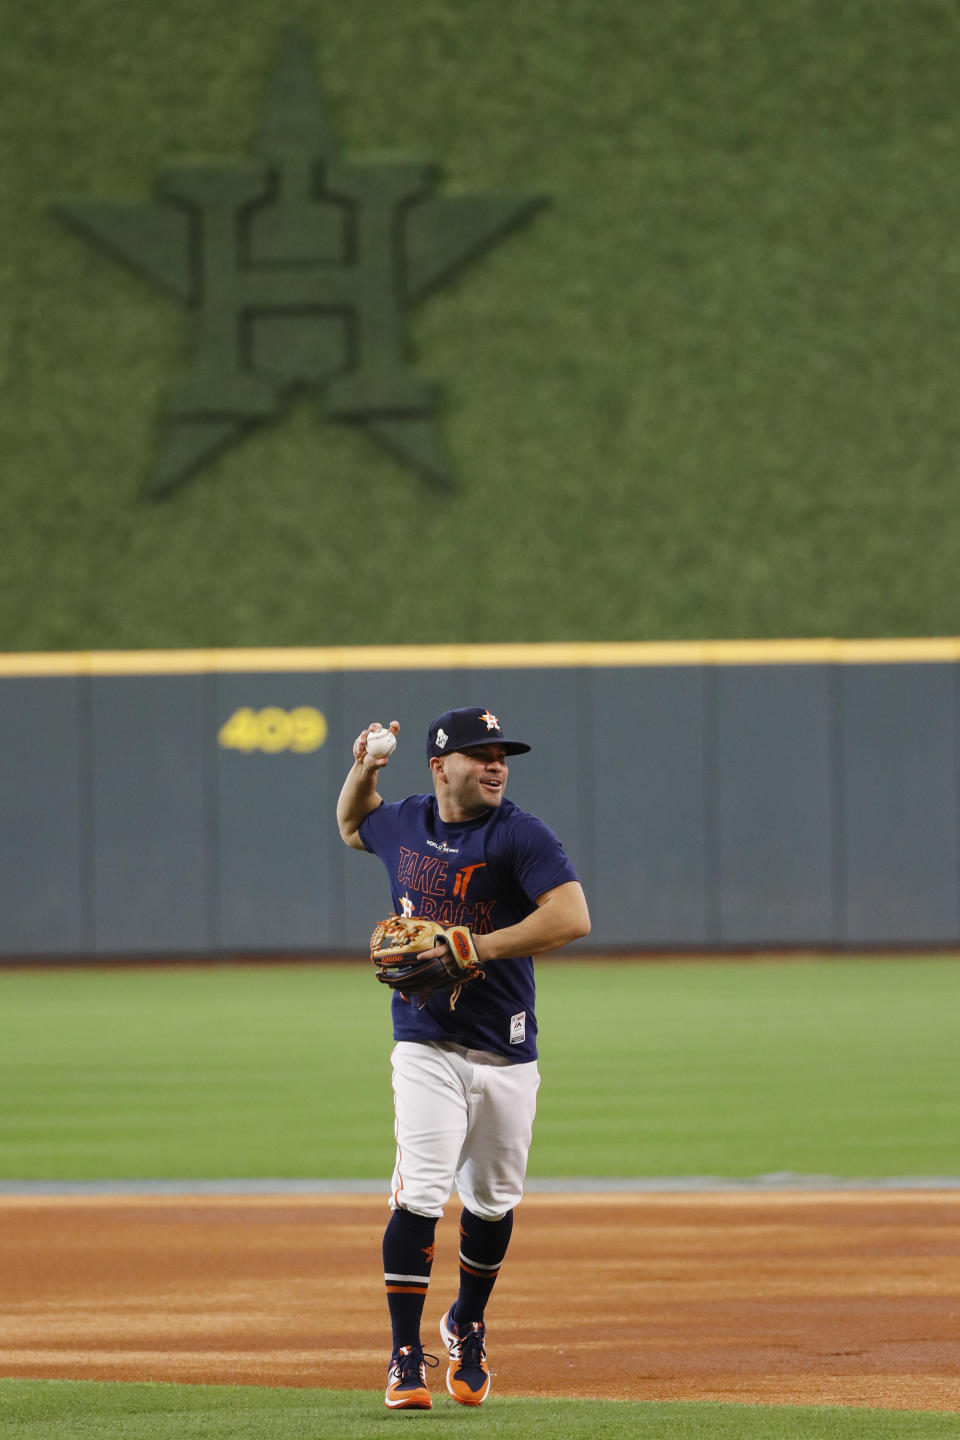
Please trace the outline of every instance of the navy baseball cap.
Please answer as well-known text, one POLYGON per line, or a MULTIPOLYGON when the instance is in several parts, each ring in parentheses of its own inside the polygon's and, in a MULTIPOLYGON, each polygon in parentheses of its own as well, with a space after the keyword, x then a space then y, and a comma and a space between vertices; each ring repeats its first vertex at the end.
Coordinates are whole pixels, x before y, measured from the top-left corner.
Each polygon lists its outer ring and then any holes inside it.
POLYGON ((527 743, 505 739, 498 717, 486 708, 471 707, 451 710, 443 713, 430 725, 427 740, 427 758, 490 744, 500 745, 508 755, 530 752, 531 747, 527 743))

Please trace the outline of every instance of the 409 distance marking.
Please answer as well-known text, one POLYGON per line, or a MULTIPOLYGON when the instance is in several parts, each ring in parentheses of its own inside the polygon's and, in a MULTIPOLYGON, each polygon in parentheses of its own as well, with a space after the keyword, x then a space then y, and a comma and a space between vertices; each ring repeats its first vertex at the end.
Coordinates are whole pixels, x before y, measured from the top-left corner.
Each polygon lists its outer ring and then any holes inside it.
POLYGON ((300 706, 288 711, 279 707, 271 706, 256 710, 249 707, 243 707, 235 711, 218 731, 218 743, 222 748, 238 750, 247 754, 259 751, 274 754, 290 751, 296 753, 310 753, 320 748, 328 736, 328 723, 323 713, 314 707, 300 706))

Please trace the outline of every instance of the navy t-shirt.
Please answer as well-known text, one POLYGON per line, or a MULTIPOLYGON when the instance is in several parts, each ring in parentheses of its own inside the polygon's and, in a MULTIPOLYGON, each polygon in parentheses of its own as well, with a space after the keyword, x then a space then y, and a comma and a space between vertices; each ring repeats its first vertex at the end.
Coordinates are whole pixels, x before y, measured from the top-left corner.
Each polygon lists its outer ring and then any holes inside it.
MULTIPOLYGON (((578 878, 556 835, 545 823, 507 800, 472 821, 447 824, 440 819, 435 796, 415 795, 395 804, 383 803, 366 817, 358 829, 364 848, 380 857, 390 877, 394 912, 435 920, 444 925, 464 924, 478 935, 518 923, 536 909, 536 899, 547 891, 578 878)), ((523 956, 484 963, 485 979, 465 986, 451 1012, 448 992, 431 996, 422 1009, 394 993, 392 1011, 395 1040, 422 1041, 444 1040, 500 1054, 518 1063, 537 1058, 534 969, 532 957, 523 956)))

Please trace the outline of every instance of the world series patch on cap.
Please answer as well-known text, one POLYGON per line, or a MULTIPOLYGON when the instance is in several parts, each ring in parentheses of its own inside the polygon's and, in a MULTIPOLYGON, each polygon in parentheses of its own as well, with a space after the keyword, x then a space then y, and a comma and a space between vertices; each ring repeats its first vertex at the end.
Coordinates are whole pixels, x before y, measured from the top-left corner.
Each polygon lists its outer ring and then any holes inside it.
POLYGON ((490 744, 497 744, 509 755, 530 752, 531 746, 523 742, 505 738, 498 717, 487 708, 467 707, 444 712, 429 727, 427 742, 427 758, 490 744))

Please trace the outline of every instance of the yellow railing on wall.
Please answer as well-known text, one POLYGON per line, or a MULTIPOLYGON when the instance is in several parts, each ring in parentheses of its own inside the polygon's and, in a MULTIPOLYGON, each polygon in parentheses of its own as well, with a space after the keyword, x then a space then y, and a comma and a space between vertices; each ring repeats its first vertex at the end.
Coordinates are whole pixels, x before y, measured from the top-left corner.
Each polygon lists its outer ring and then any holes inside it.
POLYGON ((555 642, 523 644, 454 644, 391 646, 178 649, 171 650, 0 653, 0 677, 93 675, 341 671, 382 670, 607 667, 730 665, 945 663, 960 660, 960 637, 843 640, 839 639, 739 640, 664 642, 555 642))

